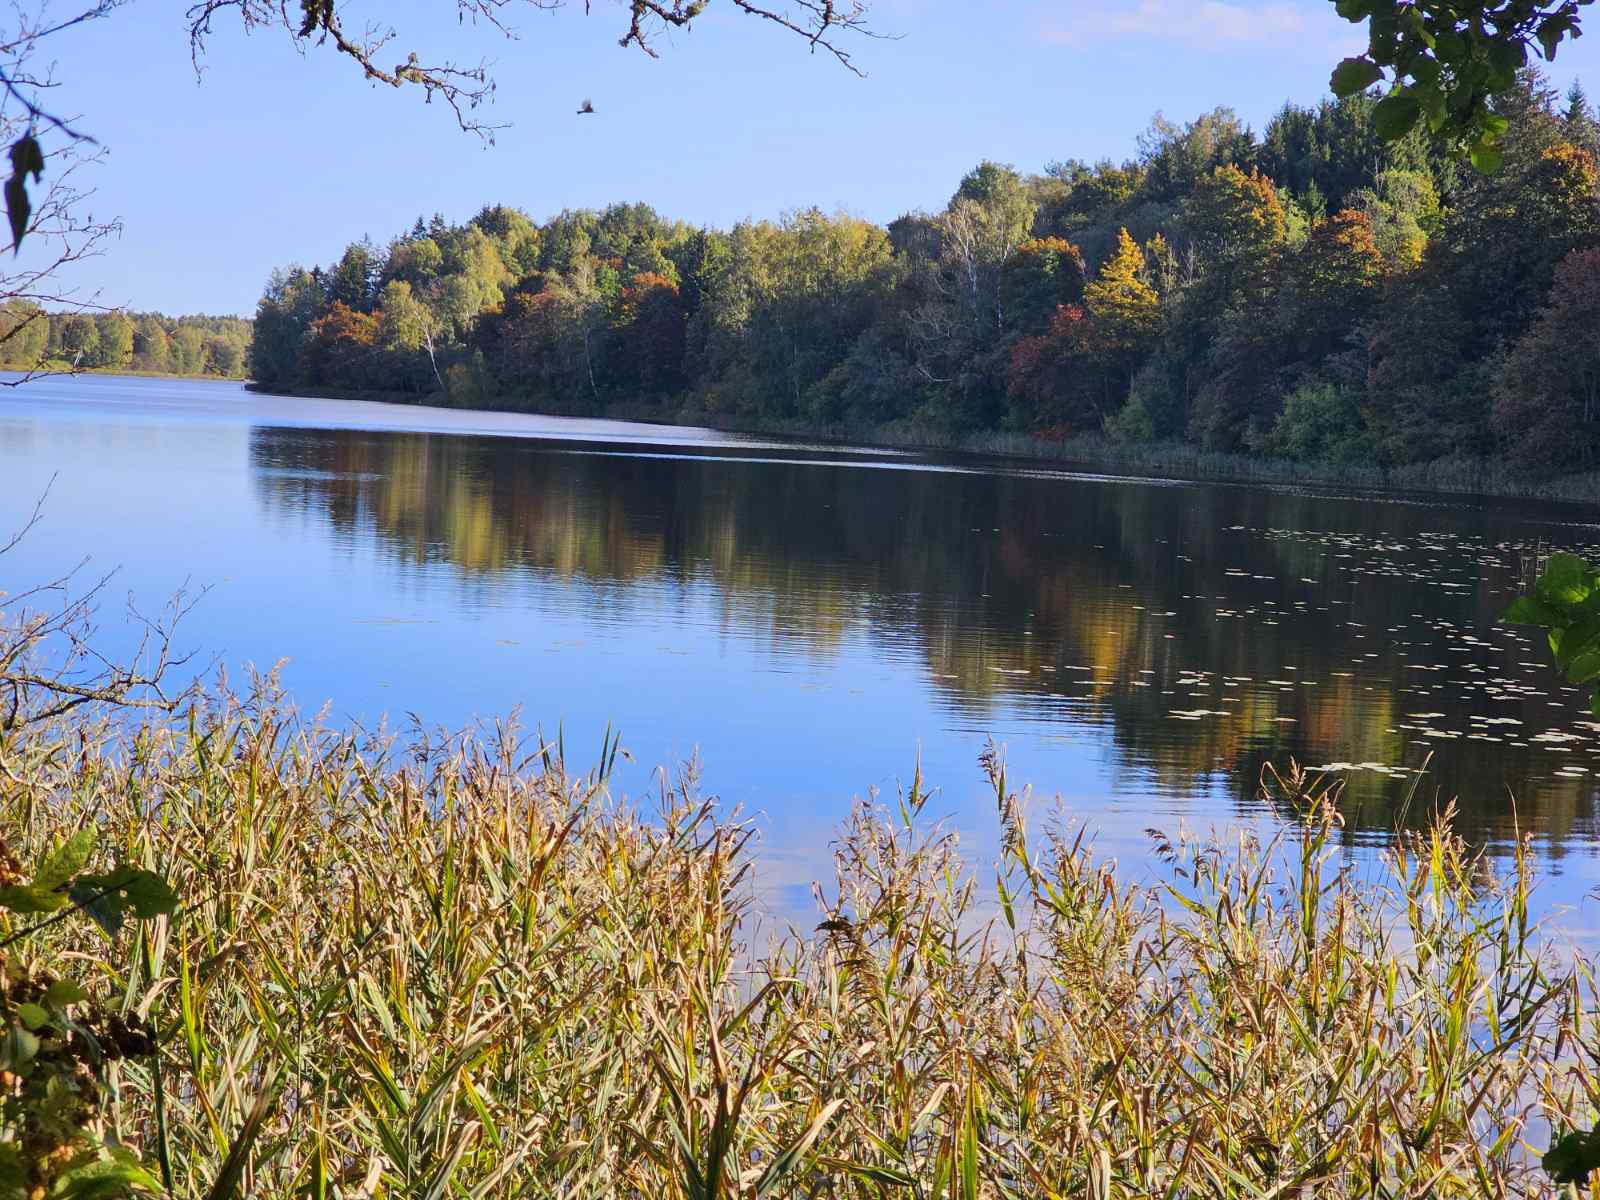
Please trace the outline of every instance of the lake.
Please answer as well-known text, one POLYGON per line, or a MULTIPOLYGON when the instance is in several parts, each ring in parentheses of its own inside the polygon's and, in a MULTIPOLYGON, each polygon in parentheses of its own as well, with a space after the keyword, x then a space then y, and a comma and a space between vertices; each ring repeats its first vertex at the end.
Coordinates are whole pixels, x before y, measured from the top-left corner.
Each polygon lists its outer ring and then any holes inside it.
MULTIPOLYGON (((111 590, 153 610, 182 586, 208 589, 181 628, 180 643, 231 669, 275 664, 304 710, 328 705, 330 720, 455 725, 520 710, 526 726, 562 731, 572 764, 587 767, 612 725, 630 754, 616 786, 641 795, 657 770, 698 758, 704 788, 760 822, 766 887, 782 906, 802 910, 851 798, 908 784, 917 762, 979 858, 994 844, 993 800, 976 762, 989 737, 1004 746, 1012 780, 1053 797, 1136 874, 1146 860, 1146 829, 1275 824, 1255 790, 1267 760, 1349 769, 1345 838, 1358 857, 1456 795, 1467 836, 1503 854, 1516 828, 1535 833, 1548 903, 1569 904, 1583 924, 1596 869, 1600 736, 1582 695, 1561 686, 1540 639, 1496 622, 1543 550, 1600 554, 1600 511, 1582 507, 1128 479, 1013 463, 803 445, 684 428, 259 396, 227 383, 88 377, 39 381, 0 397, 0 542, 50 489, 42 524, 0 564, 0 590, 15 591, 89 559, 84 578, 117 568, 111 590)), ((106 605, 107 647, 127 636, 117 604, 106 605)))

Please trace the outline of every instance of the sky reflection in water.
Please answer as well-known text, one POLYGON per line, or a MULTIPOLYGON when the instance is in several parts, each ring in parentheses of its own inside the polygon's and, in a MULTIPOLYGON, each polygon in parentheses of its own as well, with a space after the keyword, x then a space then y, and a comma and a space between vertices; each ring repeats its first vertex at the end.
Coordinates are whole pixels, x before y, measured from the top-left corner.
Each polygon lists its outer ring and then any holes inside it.
MULTIPOLYGON (((186 641, 232 666, 289 660, 283 677, 306 709, 329 701, 333 718, 456 724, 521 708, 526 723, 562 728, 573 760, 597 752, 609 721, 633 755, 620 784, 641 793, 655 768, 700 756, 706 789, 761 816, 767 886, 781 907, 801 908, 852 796, 908 782, 916 759, 979 858, 993 849, 992 802, 975 762, 988 736, 1005 745, 1013 780, 1056 795, 1136 877, 1149 873, 1145 828, 1274 823, 1254 794, 1264 760, 1352 764, 1346 836, 1358 855, 1425 817, 1437 795, 1458 795, 1468 836, 1502 849, 1517 825, 1537 835, 1549 903, 1576 905, 1597 879, 1594 794, 1600 738, 1580 696, 1559 686, 1542 644, 1495 621, 1540 546, 1600 553, 1586 508, 1339 497, 1310 490, 1161 483, 787 444, 694 430, 253 396, 230 384, 92 378, 43 382, 0 399, 0 529, 16 526, 54 475, 46 523, 0 566, 0 588, 15 590, 90 555, 92 570, 121 566, 116 585, 152 608, 186 581, 211 588, 183 630, 186 641), (1428 753, 1433 766, 1409 815, 1398 807, 1428 753)), ((1599 925, 1587 901, 1565 923, 1599 925)))

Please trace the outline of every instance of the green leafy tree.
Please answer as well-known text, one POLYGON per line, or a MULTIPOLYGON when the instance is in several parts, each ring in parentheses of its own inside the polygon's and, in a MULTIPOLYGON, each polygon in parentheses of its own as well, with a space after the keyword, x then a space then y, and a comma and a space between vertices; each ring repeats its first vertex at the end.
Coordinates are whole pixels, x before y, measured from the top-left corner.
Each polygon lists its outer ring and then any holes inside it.
POLYGON ((99 335, 97 347, 88 365, 106 368, 128 367, 132 364, 133 353, 134 327, 125 315, 119 312, 100 315, 96 320, 99 335))
POLYGON ((70 363, 83 366, 94 366, 99 349, 100 333, 98 325, 92 316, 79 313, 70 315, 60 325, 59 348, 60 356, 70 363))
POLYGON ((0 306, 0 363, 26 371, 39 367, 47 358, 50 333, 50 320, 45 311, 30 302, 13 300, 0 306))
POLYGON ((1173 201, 1187 196, 1222 167, 1249 167, 1256 157, 1256 141, 1251 131, 1231 108, 1219 107, 1183 126, 1177 125, 1158 113, 1138 140, 1142 172, 1141 193, 1152 200, 1173 201))
POLYGON ((1496 376, 1493 418, 1495 429, 1518 461, 1542 471, 1588 469, 1600 462, 1600 248, 1574 252, 1557 267, 1548 303, 1529 330, 1513 346, 1496 376))
POLYGON ((358 311, 369 311, 375 302, 380 268, 379 257, 368 238, 347 247, 340 259, 327 276, 327 288, 330 299, 358 311))
POLYGON ((134 328, 133 351, 135 365, 142 370, 154 372, 166 372, 170 370, 170 341, 161 321, 153 316, 147 315, 140 318, 134 328))
POLYGON ((178 326, 172 337, 172 361, 176 372, 185 375, 199 375, 204 373, 206 368, 206 335, 202 329, 192 324, 183 323, 178 326))
POLYGON ((1011 332, 1040 333, 1047 327, 1057 308, 1083 300, 1087 269, 1082 254, 1073 244, 1061 237, 1030 239, 1019 244, 1003 265, 1000 282, 1000 302, 1011 332))
POLYGON ((288 387, 299 381, 302 373, 302 353, 312 325, 326 303, 326 291, 319 276, 297 266, 285 270, 274 271, 256 311, 249 357, 256 380, 266 387, 288 387))

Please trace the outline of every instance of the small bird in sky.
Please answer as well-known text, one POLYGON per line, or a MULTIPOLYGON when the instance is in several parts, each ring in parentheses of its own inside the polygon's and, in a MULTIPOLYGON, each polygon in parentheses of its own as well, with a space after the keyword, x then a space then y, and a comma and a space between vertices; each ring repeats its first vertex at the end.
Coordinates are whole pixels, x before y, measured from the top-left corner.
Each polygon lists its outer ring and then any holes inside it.
POLYGON ((585 98, 580 108, 576 112, 580 115, 589 114, 593 114, 595 111, 591 100, 585 98))

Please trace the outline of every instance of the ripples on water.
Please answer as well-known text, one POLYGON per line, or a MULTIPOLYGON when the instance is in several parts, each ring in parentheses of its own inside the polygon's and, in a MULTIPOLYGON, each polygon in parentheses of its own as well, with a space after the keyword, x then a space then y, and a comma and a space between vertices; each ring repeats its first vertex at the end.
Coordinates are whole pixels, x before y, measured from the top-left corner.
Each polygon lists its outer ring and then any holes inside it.
POLYGON ((908 780, 918 752, 944 808, 984 852, 993 823, 975 760, 987 736, 1006 744, 1013 779, 1030 781, 1098 831, 1103 849, 1138 864, 1148 825, 1272 823, 1254 796, 1261 763, 1289 758, 1350 772, 1346 836, 1359 849, 1424 819, 1437 798, 1459 795, 1464 832, 1499 850, 1517 828, 1534 831, 1556 898, 1575 903, 1592 878, 1600 731, 1577 693, 1561 686, 1539 641, 1495 620, 1544 549, 1600 554, 1585 508, 1336 495, 1313 490, 1181 484, 745 439, 706 431, 252 396, 233 385, 96 378, 42 383, 0 401, 0 527, 15 526, 53 474, 47 525, 0 567, 0 587, 17 588, 88 554, 151 604, 187 580, 212 587, 185 633, 228 663, 290 660, 285 677, 304 706, 363 721, 411 713, 448 725, 521 707, 529 724, 562 725, 574 759, 614 721, 635 756, 624 783, 643 791, 651 768, 701 755, 706 788, 763 816, 771 878, 798 897, 824 868, 827 840, 853 795, 908 780))

